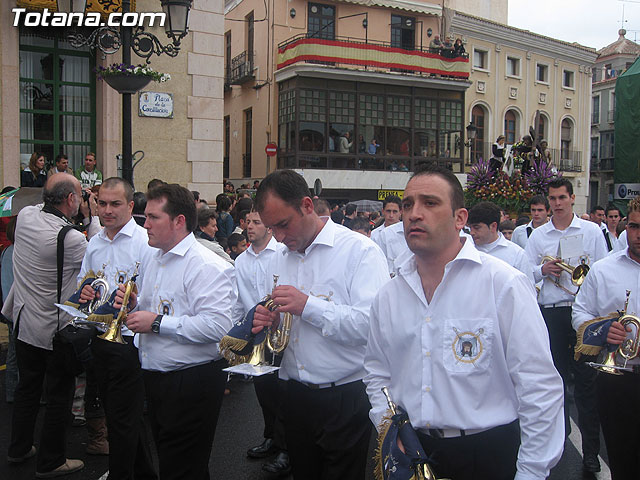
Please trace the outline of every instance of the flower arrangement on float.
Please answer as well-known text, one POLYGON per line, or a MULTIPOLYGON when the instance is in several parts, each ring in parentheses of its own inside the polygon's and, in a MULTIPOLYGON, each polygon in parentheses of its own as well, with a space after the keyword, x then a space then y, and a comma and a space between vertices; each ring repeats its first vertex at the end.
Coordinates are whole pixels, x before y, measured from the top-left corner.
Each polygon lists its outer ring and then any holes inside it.
POLYGON ((528 203, 533 196, 539 194, 546 195, 548 191, 548 185, 562 174, 554 173, 549 165, 545 161, 533 162, 533 169, 523 175, 517 168, 510 175, 503 170, 497 173, 490 167, 489 160, 479 159, 472 166, 467 176, 467 185, 465 189, 465 204, 468 209, 482 201, 491 201, 512 215, 516 215, 527 209, 528 203))

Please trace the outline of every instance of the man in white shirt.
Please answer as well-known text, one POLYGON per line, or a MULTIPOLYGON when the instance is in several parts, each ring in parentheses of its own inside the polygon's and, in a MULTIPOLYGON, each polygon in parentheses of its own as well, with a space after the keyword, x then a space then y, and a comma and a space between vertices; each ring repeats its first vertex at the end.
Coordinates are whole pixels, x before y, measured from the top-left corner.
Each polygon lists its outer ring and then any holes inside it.
POLYGON ((589 220, 597 224, 601 229, 605 238, 608 250, 612 251, 616 242, 615 237, 610 234, 606 223, 606 216, 605 209, 599 205, 595 205, 591 210, 589 216, 589 220))
MULTIPOLYGON (((91 345, 100 395, 106 415, 109 440, 109 480, 124 480, 134 478, 157 478, 152 461, 143 418, 144 398, 144 386, 137 349, 133 341, 133 333, 124 326, 121 334, 125 344, 110 342, 96 338, 91 345)), ((103 182, 98 197, 98 214, 104 227, 89 243, 78 278, 80 284, 89 271, 102 272, 109 285, 109 290, 100 293, 108 298, 119 285, 131 279, 139 262, 137 284, 139 289, 143 283, 145 269, 156 249, 149 246, 147 232, 132 219, 133 201, 133 187, 122 178, 112 177, 103 182)), ((97 294, 90 285, 85 285, 80 296, 80 302, 84 304, 93 300, 97 294)), ((88 425, 105 421, 100 418, 94 419, 87 417, 88 425)), ((100 430, 100 425, 92 426, 90 432, 100 430)))
POLYGON ((265 225, 271 228, 276 239, 287 247, 276 254, 269 273, 279 275, 279 286, 274 289, 272 297, 279 309, 271 313, 263 307, 258 307, 254 316, 254 334, 273 324, 281 313, 287 312, 293 315, 289 344, 284 353, 279 376, 285 383, 283 414, 286 440, 294 477, 307 480, 364 478, 371 428, 367 415, 369 404, 362 379, 364 375, 363 359, 368 333, 371 301, 379 289, 388 279, 384 258, 378 247, 368 238, 334 223, 328 217, 317 217, 307 184, 302 176, 290 170, 279 170, 267 176, 261 183, 256 196, 256 206, 265 225))
POLYGON ((548 216, 550 208, 548 199, 542 195, 535 195, 529 202, 530 211, 532 219, 529 223, 516 227, 513 232, 511 241, 525 250, 528 239, 533 231, 535 229, 548 222, 548 216))
POLYGON ((371 232, 371 239, 379 245, 379 237, 386 228, 401 221, 401 202, 400 198, 394 195, 389 195, 383 201, 383 211, 384 223, 371 232))
MULTIPOLYGON (((145 269, 139 305, 134 294, 129 305, 137 310, 128 315, 126 325, 133 333, 140 333, 139 350, 148 403, 149 418, 158 453, 160 478, 167 480, 209 478, 208 464, 226 380, 225 364, 216 345, 232 326, 232 309, 237 299, 235 272, 231 265, 199 243, 192 234, 197 224, 196 208, 190 190, 175 184, 158 186, 148 192, 145 227, 149 237, 149 245, 158 249, 145 269)), ((123 288, 118 293, 116 305, 122 302, 123 288)))
MULTIPOLYGON (((560 260, 574 267, 582 263, 591 264, 607 255, 607 250, 604 237, 599 227, 592 222, 579 219, 573 212, 574 197, 572 184, 563 177, 550 183, 548 196, 553 214, 550 222, 534 230, 527 243, 526 251, 534 268, 534 275, 536 282, 543 281, 538 300, 548 331, 554 363, 567 387, 569 367, 574 371, 574 395, 582 438, 583 460, 583 468, 590 473, 600 471, 598 456, 599 448, 599 429, 595 399, 595 371, 583 364, 574 363, 571 352, 575 335, 571 325, 571 308, 575 299, 574 295, 577 289, 571 282, 571 275, 563 271, 557 264, 560 260), (544 256, 550 256, 555 260, 543 261, 544 256)), ((570 431, 568 402, 565 402, 565 430, 570 431)))
MULTIPOLYGON (((269 264, 282 246, 273 238, 271 230, 265 227, 258 212, 253 211, 246 215, 247 233, 251 245, 237 257, 235 263, 238 287, 238 299, 234 313, 234 319, 242 320, 250 310, 271 293, 273 286, 273 278, 268 277, 269 264)), ((279 391, 277 374, 268 374, 252 378, 257 398, 262 410, 264 422, 264 440, 261 444, 251 448, 247 451, 247 455, 252 458, 265 458, 277 452, 275 460, 263 465, 263 469, 273 474, 285 475, 290 472, 290 465, 283 432, 280 402, 281 395, 279 391)), ((267 362, 271 362, 271 352, 265 352, 267 362)), ((281 357, 277 356, 275 360, 275 365, 279 366, 281 357)))
MULTIPOLYGON (((57 476, 72 473, 83 468, 83 462, 65 457, 69 409, 73 396, 74 374, 69 367, 70 344, 62 343, 56 334, 72 320, 66 313, 58 312, 54 304, 58 301, 57 288, 57 239, 61 229, 73 225, 72 220, 80 210, 85 217, 89 216, 89 204, 83 200, 79 181, 67 173, 56 173, 48 179, 43 191, 44 205, 24 207, 18 215, 16 228, 13 260, 14 264, 14 283, 3 308, 3 315, 13 319, 16 338, 16 353, 20 376, 16 391, 12 416, 11 437, 7 457, 9 463, 22 463, 36 454, 34 443, 34 429, 45 378, 47 403, 37 455, 36 476, 57 476)), ((65 236, 60 300, 64 301, 76 291, 76 280, 87 246, 86 237, 76 229, 70 229, 65 236)), ((99 229, 99 222, 96 216, 90 220, 87 237, 91 238, 99 229)))
POLYGON ((403 225, 401 221, 386 228, 379 236, 377 242, 384 254, 387 260, 388 271, 392 278, 398 271, 398 267, 410 253, 404 234, 403 225))
POLYGON ((498 223, 500 219, 500 208, 492 202, 480 202, 470 209, 467 223, 470 229, 470 233, 476 247, 480 251, 489 254, 498 258, 525 274, 534 287, 535 281, 533 275, 533 268, 524 250, 513 242, 507 240, 498 230, 498 223))
POLYGON ((608 205, 605 211, 606 219, 606 225, 609 236, 612 244, 618 239, 617 228, 621 218, 620 212, 619 208, 613 205, 608 205))
POLYGON ((398 275, 380 290, 372 305, 370 333, 365 360, 367 392, 371 401, 371 421, 379 426, 388 408, 380 388, 387 386, 391 399, 406 411, 438 478, 515 479, 545 479, 562 454, 564 439, 562 419, 562 382, 552 363, 546 330, 529 280, 521 273, 489 255, 477 251, 470 239, 459 235, 467 220, 462 186, 449 170, 431 166, 415 173, 406 186, 403 199, 403 221, 408 245, 413 253, 400 266, 398 275))
MULTIPOLYGON (((640 278, 640 199, 636 198, 629 203, 627 229, 629 240, 627 249, 612 254, 593 265, 576 299, 572 316, 573 326, 576 331, 583 332, 592 324, 604 325, 595 317, 608 317, 614 312, 623 310, 627 300, 626 295, 630 291, 626 313, 636 316, 640 313, 640 292, 638 279, 640 278)), ((640 413, 637 408, 620 408, 616 402, 622 400, 625 405, 640 406, 640 376, 637 371, 640 366, 640 359, 629 360, 628 366, 633 369, 633 373, 627 372, 619 376, 606 373, 598 373, 596 380, 596 392, 599 415, 608 455, 609 465, 613 479, 633 479, 638 477, 638 454, 640 450, 640 413)), ((632 328, 625 329, 619 322, 612 319, 603 324, 608 328, 602 329, 607 344, 617 348, 624 340, 632 328)), ((582 340, 579 334, 578 343, 582 340)))

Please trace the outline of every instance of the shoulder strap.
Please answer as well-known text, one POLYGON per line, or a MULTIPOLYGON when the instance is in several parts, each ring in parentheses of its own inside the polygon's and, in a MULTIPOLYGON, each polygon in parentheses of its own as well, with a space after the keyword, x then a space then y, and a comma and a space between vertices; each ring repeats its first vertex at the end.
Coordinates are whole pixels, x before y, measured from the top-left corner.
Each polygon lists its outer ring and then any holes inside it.
POLYGON ((608 251, 611 251, 613 247, 612 246, 610 238, 607 231, 603 229, 602 232, 605 238, 605 240, 607 245, 608 251))
MULTIPOLYGON (((61 293, 63 273, 64 253, 64 240, 67 234, 71 229, 75 229, 75 225, 66 225, 61 228, 58 234, 57 239, 57 303, 61 303, 61 293)), ((59 329, 59 309, 58 311, 58 331, 59 329)))
POLYGON ((527 234, 527 238, 529 238, 533 230, 534 229, 530 226, 527 226, 526 229, 527 234))

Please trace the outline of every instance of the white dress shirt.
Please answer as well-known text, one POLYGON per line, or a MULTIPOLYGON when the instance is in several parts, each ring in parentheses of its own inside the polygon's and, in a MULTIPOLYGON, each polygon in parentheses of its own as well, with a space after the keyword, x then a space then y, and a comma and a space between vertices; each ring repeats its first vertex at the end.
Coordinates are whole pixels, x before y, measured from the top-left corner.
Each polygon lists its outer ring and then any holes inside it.
MULTIPOLYGON (((54 305, 57 301, 57 236, 62 227, 71 224, 67 219, 45 212, 41 205, 23 207, 17 218, 13 258, 14 268, 14 283, 3 307, 3 314, 15 322, 19 320, 19 332, 18 339, 35 347, 52 350, 53 338, 57 330, 64 328, 72 319, 69 315, 58 310, 54 305)), ((87 237, 90 238, 100 230, 98 218, 93 216, 86 235, 74 229, 68 231, 64 241, 64 252, 63 271, 60 300, 64 302, 76 291, 76 280, 87 246, 87 237)))
POLYGON ((577 296, 572 311, 572 324, 576 331, 582 324, 597 317, 608 315, 624 308, 627 290, 631 291, 627 311, 627 313, 636 315, 640 312, 640 264, 630 257, 627 250, 616 252, 597 262, 592 266, 577 296))
POLYGON ((267 295, 271 293, 273 286, 273 276, 269 277, 269 266, 273 256, 284 246, 276 241, 274 237, 273 236, 262 251, 256 253, 252 245, 237 257, 235 263, 238 291, 238 299, 234 312, 234 320, 240 320, 259 302, 267 295))
POLYGON ((361 379, 364 375, 364 355, 369 329, 369 314, 372 300, 382 285, 389 280, 384 257, 378 247, 368 238, 326 219, 325 225, 303 254, 285 247, 272 257, 273 261, 270 266, 269 279, 274 274, 279 275, 279 285, 291 285, 309 296, 301 316, 294 316, 289 345, 285 351, 279 374, 282 379, 290 379, 318 385, 334 382, 341 384, 361 379))
POLYGON ((613 242, 613 249, 611 253, 620 252, 618 251, 626 250, 628 246, 627 235, 627 233, 625 229, 620 235, 617 240, 613 242))
POLYGON ((528 224, 524 224, 516 227, 512 234, 511 241, 519 246, 524 250, 528 241, 527 228, 535 229, 531 220, 528 224))
MULTIPOLYGON (((580 264, 583 259, 586 264, 590 265, 604 257, 608 254, 606 243, 601 230, 598 225, 590 221, 583 220, 574 215, 571 224, 564 230, 557 230, 552 220, 535 229, 532 233, 525 249, 533 266, 534 275, 536 282, 543 280, 538 300, 540 305, 545 306, 560 305, 573 302, 575 297, 555 285, 556 276, 542 276, 542 258, 546 256, 559 257, 560 241, 563 237, 576 236, 581 236, 582 248, 583 255, 571 257, 562 256, 563 261, 574 267, 580 264)), ((572 292, 578 288, 572 284, 569 273, 562 272, 560 276, 560 284, 572 292)))
POLYGON ((382 247, 380 244, 380 237, 382 233, 387 227, 386 227, 384 221, 381 225, 371 231, 371 235, 370 238, 377 244, 382 247))
POLYGON ((380 290, 372 305, 370 334, 365 360, 367 390, 372 406, 369 418, 378 426, 388 407, 380 388, 387 386, 393 401, 405 409, 414 428, 485 430, 519 420, 521 431, 521 444, 518 456, 516 479, 544 479, 562 455, 564 440, 563 383, 552 362, 547 331, 529 280, 521 273, 495 258, 480 252, 466 239, 457 257, 446 265, 443 277, 429 303, 426 299, 413 254, 402 264, 398 275, 380 290), (462 292, 469 293, 461 303, 462 292))
POLYGON ((411 253, 407 244, 404 234, 404 227, 402 221, 388 227, 380 234, 378 244, 382 250, 387 260, 389 274, 395 276, 398 270, 398 266, 402 263, 403 259, 411 253))
POLYGON ((521 247, 505 238, 502 233, 498 233, 498 239, 491 243, 483 245, 476 245, 476 248, 480 251, 491 255, 502 260, 523 273, 530 279, 532 286, 535 285, 533 273, 533 267, 526 253, 521 247))
MULTIPOLYGON (((136 283, 139 291, 143 283, 145 269, 157 249, 149 246, 147 232, 131 218, 111 240, 107 235, 105 229, 102 230, 90 240, 77 278, 78 286, 88 271, 92 269, 95 274, 102 271, 109 286, 109 291, 104 294, 109 297, 113 291, 133 276, 137 261, 140 264, 136 283)), ((123 325, 121 334, 131 336, 134 334, 123 325)))
POLYGON ((159 332, 139 334, 139 349, 141 365, 144 370, 163 371, 174 371, 210 362, 221 358, 217 344, 232 326, 232 309, 237 299, 237 289, 234 267, 199 243, 192 233, 190 234, 168 252, 156 251, 145 271, 144 280, 137 309, 164 315, 159 332))

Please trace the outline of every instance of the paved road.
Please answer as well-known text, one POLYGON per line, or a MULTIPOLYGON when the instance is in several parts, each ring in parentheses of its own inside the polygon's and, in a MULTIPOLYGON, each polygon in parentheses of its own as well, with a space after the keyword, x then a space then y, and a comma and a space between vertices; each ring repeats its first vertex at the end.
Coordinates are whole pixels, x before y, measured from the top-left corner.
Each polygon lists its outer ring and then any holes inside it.
MULTIPOLYGON (((232 393, 225 397, 211 457, 210 468, 212 479, 236 480, 272 480, 261 469, 262 461, 246 459, 246 449, 262 441, 262 424, 261 415, 252 384, 235 379, 230 385, 232 393)), ((563 457, 550 476, 551 480, 571 480, 588 479, 609 480, 610 476, 606 464, 606 456, 603 442, 601 463, 604 471, 596 475, 583 475, 581 467, 580 440, 575 420, 575 412, 572 413, 574 423, 573 431, 567 443, 563 457)), ((11 414, 11 405, 6 405, 4 389, 4 371, 0 370, 0 480, 30 480, 34 478, 35 462, 31 460, 22 465, 9 467, 4 460, 7 447, 11 414)), ((85 460, 86 468, 82 471, 64 478, 71 480, 98 480, 104 477, 107 467, 106 457, 87 456, 84 452, 86 441, 86 432, 84 428, 72 428, 68 440, 68 456, 85 460)), ((366 480, 373 480, 373 476, 370 472, 366 480)), ((373 456, 373 441, 369 447, 373 456)), ((373 471, 371 462, 369 472, 373 471)))

